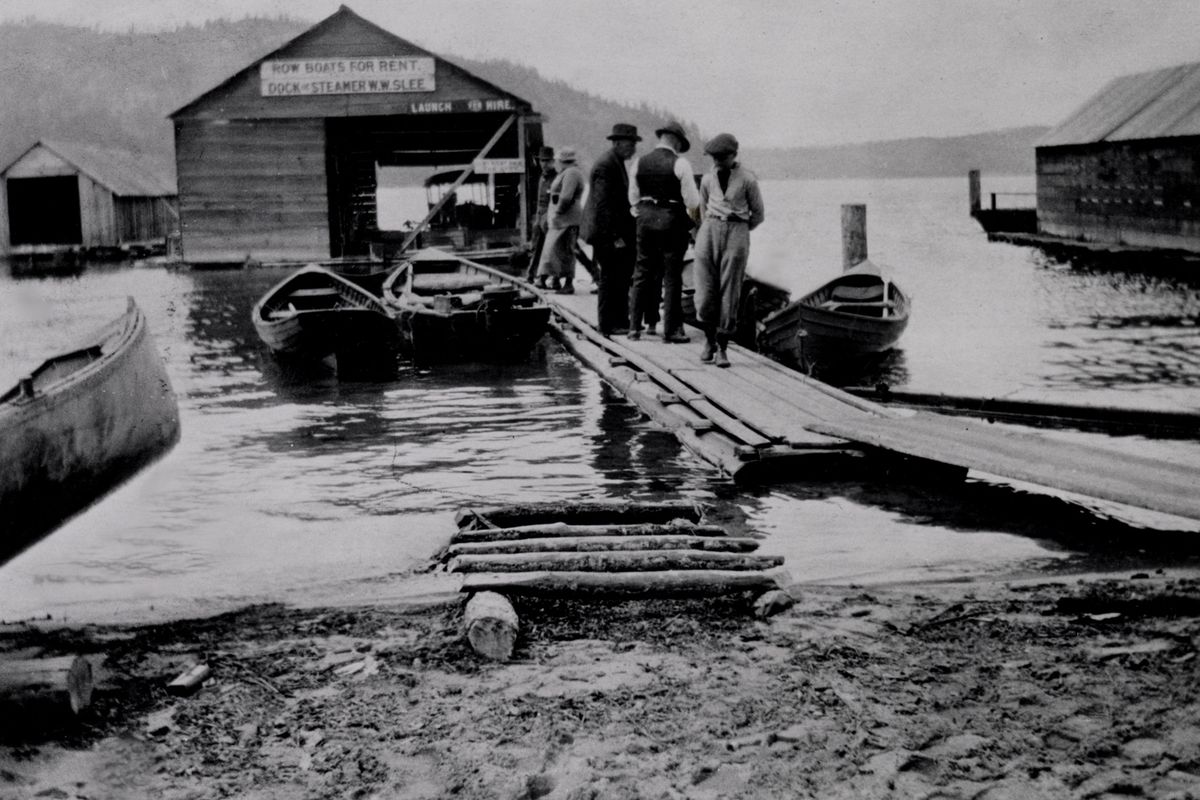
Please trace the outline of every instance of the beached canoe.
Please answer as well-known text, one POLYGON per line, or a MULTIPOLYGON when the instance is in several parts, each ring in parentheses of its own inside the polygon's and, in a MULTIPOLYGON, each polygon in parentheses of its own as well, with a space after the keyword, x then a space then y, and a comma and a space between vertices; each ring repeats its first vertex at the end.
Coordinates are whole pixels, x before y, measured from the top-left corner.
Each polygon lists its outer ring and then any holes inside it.
POLYGON ((893 279, 889 269, 865 260, 764 319, 760 337, 760 346, 764 352, 794 360, 866 355, 883 352, 894 347, 908 324, 910 313, 910 300, 893 279))
POLYGON ((0 397, 0 564, 9 559, 173 445, 179 434, 178 406, 166 370, 149 332, 144 315, 130 297, 126 313, 72 349, 45 361, 0 397))
POLYGON ((336 357, 339 371, 351 364, 357 367, 393 365, 398 338, 395 320, 381 299, 355 283, 324 267, 309 265, 290 275, 265 293, 252 309, 252 320, 259 337, 277 355, 285 358, 314 362, 336 357))
POLYGON ((549 328, 550 308, 541 298, 516 279, 497 269, 431 247, 420 251, 397 267, 384 284, 383 299, 396 315, 402 344, 418 361, 483 361, 519 358, 526 355, 549 328))

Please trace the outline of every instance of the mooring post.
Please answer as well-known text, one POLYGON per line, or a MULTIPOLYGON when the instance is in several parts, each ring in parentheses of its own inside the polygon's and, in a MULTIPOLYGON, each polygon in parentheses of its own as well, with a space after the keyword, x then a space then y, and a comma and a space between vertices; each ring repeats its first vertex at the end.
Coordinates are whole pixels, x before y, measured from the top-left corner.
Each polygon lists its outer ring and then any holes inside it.
POLYGON ((844 271, 848 270, 868 258, 866 226, 866 206, 862 204, 845 204, 841 206, 843 265, 844 271))
POLYGON ((969 192, 970 212, 972 217, 976 216, 981 209, 981 181, 979 169, 969 170, 969 192))

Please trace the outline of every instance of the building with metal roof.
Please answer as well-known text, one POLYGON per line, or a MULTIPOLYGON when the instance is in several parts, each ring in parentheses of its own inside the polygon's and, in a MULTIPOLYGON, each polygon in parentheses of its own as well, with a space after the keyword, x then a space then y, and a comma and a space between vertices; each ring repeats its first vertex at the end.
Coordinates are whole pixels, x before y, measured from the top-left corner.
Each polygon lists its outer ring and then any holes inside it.
MULTIPOLYGON (((514 254, 524 247, 536 189, 534 154, 542 143, 541 120, 525 100, 377 26, 344 7, 171 114, 174 125, 184 261, 191 263, 312 261, 372 255, 408 244, 415 231, 381 230, 378 209, 379 178, 389 170, 418 168, 432 173, 459 166, 463 182, 473 172, 485 175, 493 205, 486 226, 466 242, 464 231, 455 244, 514 254)), ((452 185, 443 196, 452 203, 458 185, 452 185)))
POLYGON ((1036 148, 1037 176, 1037 221, 1039 233, 1081 241, 1200 252, 1200 62, 1119 77, 1112 81, 1038 141, 1036 148))
POLYGON ((0 172, 0 253, 11 254, 56 249, 98 250, 150 244, 162 245, 176 226, 174 165, 126 151, 88 144, 43 139, 34 144, 0 172))

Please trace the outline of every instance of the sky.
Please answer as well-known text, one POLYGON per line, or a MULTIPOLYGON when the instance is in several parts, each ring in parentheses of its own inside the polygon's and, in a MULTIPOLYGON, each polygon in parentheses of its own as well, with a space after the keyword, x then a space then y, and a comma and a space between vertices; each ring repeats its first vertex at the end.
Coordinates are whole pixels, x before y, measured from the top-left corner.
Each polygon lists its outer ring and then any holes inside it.
MULTIPOLYGON (((531 66, 547 77, 606 98, 663 108, 698 124, 705 135, 729 130, 747 146, 811 146, 926 136, 953 136, 1019 126, 1056 124, 1116 76, 1200 60, 1200 2, 1191 0, 656 0, 349 0, 345 3, 363 17, 435 53, 479 59, 500 58, 531 66)), ((315 23, 338 10, 337 0, 0 0, 0 19, 33 18, 119 30, 155 30, 217 18, 238 19, 248 15, 287 16, 315 23)))

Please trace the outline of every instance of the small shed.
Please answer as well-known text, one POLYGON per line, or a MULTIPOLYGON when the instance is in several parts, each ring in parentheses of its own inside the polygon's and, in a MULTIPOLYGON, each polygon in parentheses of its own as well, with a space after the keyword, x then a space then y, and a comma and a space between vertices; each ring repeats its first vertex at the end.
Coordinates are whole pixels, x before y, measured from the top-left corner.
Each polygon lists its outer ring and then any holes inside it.
POLYGON ((384 245, 403 246, 414 232, 380 230, 377 195, 382 170, 415 168, 431 173, 456 167, 464 182, 471 173, 487 174, 492 196, 502 200, 480 247, 517 249, 524 246, 536 185, 533 155, 542 142, 541 120, 527 101, 383 29, 344 7, 170 115, 174 123, 184 261, 191 263, 307 261, 373 255, 384 245))
POLYGON ((1200 62, 1115 78, 1036 144, 1038 233, 1091 242, 1200 252, 1200 102, 1200 62))
POLYGON ((40 140, 0 172, 0 212, 0 253, 9 254, 46 249, 72 249, 97 251, 139 245, 163 245, 167 236, 176 229, 176 189, 170 163, 158 163, 155 159, 126 151, 81 143, 40 140))

